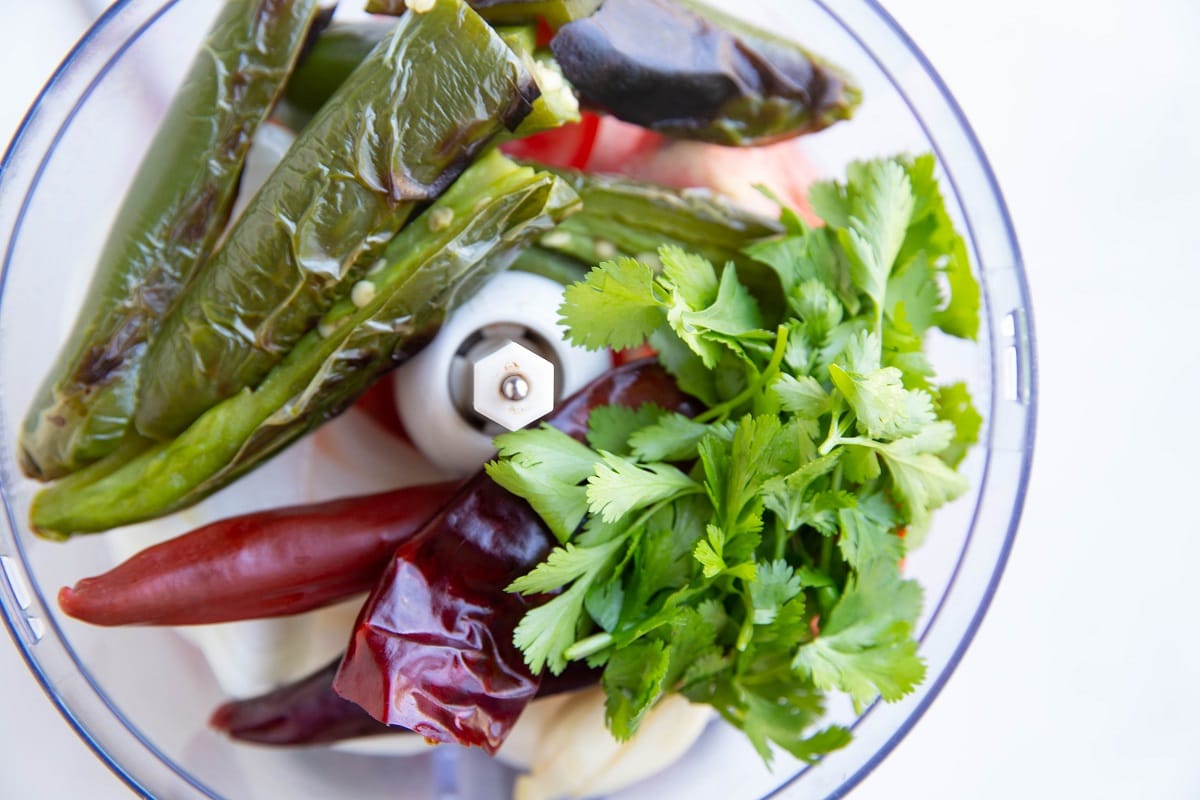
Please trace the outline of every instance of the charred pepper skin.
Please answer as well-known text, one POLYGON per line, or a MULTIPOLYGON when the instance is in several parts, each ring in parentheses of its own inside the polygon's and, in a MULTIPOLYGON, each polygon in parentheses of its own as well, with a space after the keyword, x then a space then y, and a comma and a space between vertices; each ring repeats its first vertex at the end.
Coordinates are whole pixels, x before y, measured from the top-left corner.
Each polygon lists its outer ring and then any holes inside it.
MULTIPOLYGON (((522 710, 538 691, 540 678, 532 674, 512 639, 517 624, 528 610, 546 599, 505 591, 512 581, 543 560, 557 540, 527 503, 505 491, 483 472, 474 477, 425 528, 400 548, 364 606, 334 684, 335 692, 358 704, 380 722, 407 728, 432 740, 478 746, 493 753, 500 747, 522 710)), ((693 415, 699 408, 695 401, 680 392, 671 377, 653 361, 639 361, 615 369, 583 388, 545 421, 569 435, 582 439, 592 409, 614 403, 634 407, 647 403, 693 415)))
MULTIPOLYGON (((595 12, 604 0, 467 0, 471 7, 491 23, 500 25, 529 23, 541 20, 556 28, 568 22, 585 17, 595 12)), ((399 15, 408 12, 406 0, 367 0, 366 11, 376 14, 399 15)))
POLYGON ((231 230, 221 248, 193 278, 147 353, 138 393, 135 423, 140 434, 160 440, 175 436, 216 403, 262 381, 270 371, 375 262, 418 206, 436 199, 503 130, 516 128, 530 111, 539 89, 522 60, 489 25, 460 0, 437 0, 429 12, 404 15, 304 130, 231 230))
POLYGON ((30 513, 31 528, 44 537, 62 539, 78 533, 96 532, 162 515, 194 503, 271 457, 296 439, 350 406, 380 375, 407 359, 435 334, 445 317, 492 275, 508 266, 519 251, 578 207, 578 197, 559 177, 516 165, 494 151, 472 165, 452 187, 387 246, 381 269, 367 277, 373 289, 339 301, 254 390, 245 389, 210 409, 175 439, 152 444, 115 465, 102 461, 43 490, 34 499, 30 513))
POLYGON ((141 551, 110 570, 59 590, 59 607, 70 616, 95 625, 195 625, 274 617, 306 612, 367 592, 374 586, 395 549, 419 530, 454 494, 458 483, 439 483, 302 506, 262 511, 220 520, 141 551))
POLYGON ((71 334, 25 418, 20 443, 20 463, 25 474, 43 481, 60 477, 115 451, 127 437, 135 410, 136 389, 147 347, 184 284, 209 254, 229 217, 249 142, 274 105, 296 61, 317 10, 317 0, 231 0, 225 3, 206 39, 203 53, 195 59, 134 177, 99 258, 89 292, 71 334))
POLYGON ((843 73, 793 43, 758 30, 692 0, 607 0, 594 15, 562 26, 549 44, 567 80, 574 86, 583 104, 606 111, 621 119, 670 136, 734 146, 763 144, 818 131, 852 115, 861 94, 843 73))

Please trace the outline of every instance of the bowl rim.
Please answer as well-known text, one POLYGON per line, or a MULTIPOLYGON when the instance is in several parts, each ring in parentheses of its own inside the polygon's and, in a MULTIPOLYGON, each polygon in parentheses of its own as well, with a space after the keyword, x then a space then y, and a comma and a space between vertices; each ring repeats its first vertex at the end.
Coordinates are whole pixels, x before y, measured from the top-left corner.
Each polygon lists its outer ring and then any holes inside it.
MULTIPOLYGON (((923 695, 889 738, 831 792, 827 798, 843 798, 872 772, 919 722, 957 668, 986 616, 1005 570, 1021 519, 1033 461, 1038 401, 1038 370, 1033 315, 1023 259, 1012 220, 992 167, 962 109, 931 62, 891 14, 876 0, 810 0, 854 41, 886 78, 926 137, 944 173, 949 194, 964 211, 965 236, 973 252, 975 265, 981 265, 976 234, 959 185, 925 119, 919 114, 912 98, 876 53, 831 5, 857 4, 876 17, 917 64, 948 108, 980 171, 1014 259, 1012 274, 1022 317, 1025 366, 1023 403, 1027 409, 1023 427, 1020 469, 1007 528, 988 581, 962 635, 938 673, 928 680, 923 695)), ((13 230, 18 231, 51 154, 89 96, 130 47, 181 0, 117 0, 100 15, 64 57, 23 116, 0 161, 0 187, 50 98, 67 81, 73 68, 117 19, 144 3, 156 3, 146 17, 132 27, 128 35, 105 54, 98 70, 89 78, 54 132, 16 213, 13 230)), ((23 638, 5 602, 2 615, 7 630, 30 671, 63 718, 96 755, 126 786, 147 797, 153 795, 126 767, 117 762, 69 708, 23 638)), ((206 797, 219 797, 154 745, 107 698, 51 616, 47 621, 88 684, 129 733, 175 775, 206 797)), ((980 509, 991 472, 995 427, 989 418, 988 439, 977 499, 967 534, 945 588, 918 638, 922 643, 935 624, 959 576, 977 526, 980 509)), ((26 561, 9 497, 9 475, 0 474, 0 496, 19 559, 26 561)), ((762 798, 788 797, 812 766, 803 766, 762 798)), ((0 254, 0 297, 3 293, 17 237, 11 237, 0 254)), ((878 700, 850 725, 851 731, 869 717, 879 704, 878 700)), ((991 380, 990 409, 997 408, 999 381, 991 380)))

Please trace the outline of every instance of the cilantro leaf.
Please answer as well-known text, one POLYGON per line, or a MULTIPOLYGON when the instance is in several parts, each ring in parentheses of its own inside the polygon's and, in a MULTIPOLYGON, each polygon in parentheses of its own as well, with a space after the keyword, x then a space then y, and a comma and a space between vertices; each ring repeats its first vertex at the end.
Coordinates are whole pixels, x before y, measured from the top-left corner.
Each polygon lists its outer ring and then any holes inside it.
POLYGON ((699 488, 695 481, 673 466, 661 463, 639 464, 629 459, 604 451, 593 475, 588 478, 587 499, 589 510, 610 523, 630 512, 699 488))
POLYGON ((774 743, 795 757, 809 763, 815 762, 820 756, 849 744, 851 733, 841 726, 832 726, 810 736, 803 733, 820 715, 821 707, 818 693, 810 691, 802 694, 794 689, 782 697, 772 697, 756 692, 747 691, 744 696, 746 709, 743 729, 759 753, 769 765, 772 759, 769 743, 774 743))
POLYGON ((570 543, 552 550, 545 560, 528 573, 514 580, 508 587, 508 591, 529 595, 553 591, 579 579, 595 577, 602 571, 624 540, 616 539, 607 543, 591 547, 580 547, 570 543))
POLYGON ((893 319, 902 314, 909 322, 918 335, 924 333, 933 323, 935 315, 942 304, 941 292, 926 254, 920 253, 898 267, 889 279, 887 287, 887 316, 893 319))
POLYGON ((868 568, 876 560, 897 563, 903 552, 902 540, 893 532, 896 523, 895 512, 883 495, 876 493, 860 497, 855 505, 839 509, 838 515, 841 531, 838 543, 843 556, 852 569, 860 572, 868 568))
POLYGON ((657 640, 636 642, 613 653, 610 657, 601 679, 606 696, 605 708, 606 722, 617 741, 625 741, 635 733, 645 715, 662 695, 670 661, 670 654, 664 642, 657 640))
POLYGON ((946 276, 950 291, 948 305, 934 314, 934 322, 945 333, 965 339, 975 340, 978 334, 981 298, 981 289, 972 272, 965 242, 956 234, 952 248, 948 255, 943 271, 946 276))
POLYGON ((514 643, 522 652, 526 663, 535 674, 547 666, 555 674, 560 674, 566 667, 566 651, 575 641, 584 617, 584 604, 591 587, 608 565, 612 557, 625 542, 622 537, 595 547, 577 547, 571 544, 553 550, 546 559, 529 573, 513 581, 507 590, 524 594, 536 594, 552 591, 573 581, 568 589, 544 604, 527 612, 522 618, 514 632, 514 643))
POLYGON ((915 436, 876 446, 889 469, 897 493, 906 504, 915 523, 922 524, 927 520, 932 510, 961 495, 967 488, 967 480, 937 456, 949 446, 955 434, 954 426, 948 422, 933 422, 915 436))
POLYGON ((655 293, 654 274, 649 266, 630 257, 622 257, 614 261, 606 261, 593 268, 583 280, 566 288, 563 303, 559 310, 561 324, 565 327, 568 339, 576 345, 593 350, 606 348, 625 349, 640 346, 665 320, 665 309, 655 293))
POLYGON ((669 285, 673 287, 682 302, 691 308, 706 308, 717 299, 719 284, 717 273, 712 263, 701 256, 687 252, 675 245, 666 245, 658 248, 658 256, 662 266, 662 273, 669 285))
POLYGON ((839 228, 836 233, 839 242, 849 258, 850 273, 855 285, 873 302, 878 317, 882 317, 888 279, 904 241, 916 202, 909 177, 901 164, 890 159, 851 164, 847 191, 838 195, 838 221, 826 220, 839 228))
POLYGON ((624 602, 625 592, 622 583, 618 580, 612 580, 607 582, 594 584, 585 596, 584 607, 587 613, 604 632, 612 633, 618 624, 624 602))
POLYGON ((864 374, 847 372, 834 363, 830 368, 830 377, 853 408, 860 427, 873 439, 888 440, 914 435, 935 420, 932 397, 922 390, 909 390, 904 387, 900 370, 893 367, 883 367, 864 374))
POLYGON ((978 333, 981 296, 979 284, 971 273, 970 262, 965 242, 955 229, 936 179, 936 162, 932 154, 925 154, 911 160, 902 161, 908 173, 917 201, 907 241, 899 259, 903 262, 922 255, 931 266, 945 275, 949 290, 949 297, 944 306, 933 314, 933 323, 948 334, 962 338, 975 339, 978 333))
POLYGON ((568 541, 588 513, 586 487, 570 483, 538 464, 531 465, 509 458, 485 464, 486 474, 499 485, 511 493, 525 499, 539 515, 560 542, 568 541))
POLYGON ((756 573, 756 578, 750 585, 751 602, 754 610, 753 621, 755 625, 768 625, 774 622, 781 608, 800 593, 802 588, 800 580, 790 565, 782 558, 766 564, 759 564, 756 573))
POLYGON ((646 403, 635 409, 619 405, 606 405, 595 408, 589 416, 588 425, 588 443, 594 450, 611 452, 620 455, 628 455, 631 451, 631 437, 635 432, 652 425, 667 412, 654 404, 646 403))
POLYGON ((818 688, 847 692, 860 710, 880 696, 887 701, 899 700, 924 677, 925 668, 911 634, 921 605, 921 590, 914 580, 901 580, 896 566, 875 562, 870 568, 851 577, 841 599, 831 612, 824 628, 816 638, 798 648, 792 665, 800 674, 811 678, 818 688))
POLYGON ((494 443, 500 457, 516 460, 529 467, 540 466, 558 476, 564 483, 577 484, 590 475, 597 460, 596 454, 589 448, 563 432, 543 423, 538 428, 513 431, 496 437, 494 443))
POLYGON ((661 415, 657 420, 635 432, 629 439, 629 444, 634 455, 644 461, 682 461, 696 458, 698 442, 711 431, 710 426, 696 421, 681 414, 673 412, 661 415))
POLYGON ((738 280, 736 271, 730 264, 722 272, 716 296, 708 305, 693 305, 693 300, 700 299, 699 295, 688 295, 676 288, 666 318, 677 337, 698 355, 708 369, 715 368, 727 343, 723 337, 737 337, 762 328, 761 316, 756 303, 750 293, 738 280))
POLYGON ((976 443, 982 426, 982 419, 975 407, 965 383, 959 382, 937 388, 938 417, 954 424, 955 434, 948 447, 941 451, 942 459, 952 466, 956 466, 961 462, 970 446, 976 443))
POLYGON ((779 401, 782 409, 808 419, 817 419, 830 410, 830 397, 818 380, 807 375, 796 377, 785 373, 780 375, 769 389, 779 401))
POLYGON ((566 667, 567 661, 564 655, 567 649, 574 644, 583 612, 583 603, 589 587, 589 581, 578 581, 565 591, 544 604, 525 613, 514 631, 513 643, 521 650, 526 663, 535 675, 547 667, 555 674, 560 674, 566 667))
POLYGON ((806 523, 832 534, 833 530, 833 520, 830 514, 837 511, 823 500, 824 494, 815 495, 808 489, 816 480, 832 471, 838 464, 845 448, 841 448, 808 462, 786 476, 775 476, 764 484, 763 496, 766 507, 776 514, 787 529, 795 530, 806 523))
POLYGON ((825 283, 814 279, 809 279, 800 284, 789 296, 789 305, 798 317, 804 322, 806 333, 813 341, 822 341, 843 319, 843 305, 825 283))
POLYGON ((710 407, 720 403, 721 399, 713 373, 705 365, 701 358, 697 355, 669 329, 660 329, 650 336, 649 343, 657 351, 660 363, 675 379, 681 390, 697 398, 710 407))

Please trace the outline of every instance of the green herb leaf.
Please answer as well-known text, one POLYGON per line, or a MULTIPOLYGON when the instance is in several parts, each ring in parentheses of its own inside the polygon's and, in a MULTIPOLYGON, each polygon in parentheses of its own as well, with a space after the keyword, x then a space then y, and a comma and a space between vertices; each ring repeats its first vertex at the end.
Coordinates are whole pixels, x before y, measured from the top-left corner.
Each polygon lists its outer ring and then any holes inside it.
POLYGON ((654 274, 650 267, 632 258, 623 257, 613 261, 606 261, 591 270, 583 281, 567 287, 564 294, 564 302, 560 309, 560 322, 566 329, 568 339, 576 345, 594 350, 606 348, 623 349, 640 346, 665 320, 665 308, 655 295, 654 274))
POLYGON ((957 466, 965 456, 969 447, 977 442, 982 425, 982 419, 975 407, 965 383, 960 382, 940 387, 937 392, 938 417, 954 424, 955 433, 949 445, 941 453, 942 458, 951 466, 957 466))
POLYGON ((485 464, 486 474, 499 485, 511 493, 525 499, 544 521, 560 542, 568 542, 587 514, 588 504, 585 486, 572 484, 538 464, 532 466, 510 458, 485 464))
POLYGON ((628 740, 636 731, 645 715, 662 695, 670 661, 670 653, 663 641, 652 640, 634 643, 611 654, 601 680, 606 696, 605 710, 607 725, 618 741, 628 740))
MULTIPOLYGON (((589 417, 588 443, 594 450, 611 452, 620 455, 627 455, 631 453, 631 438, 634 433, 654 424, 666 413, 662 408, 652 404, 644 404, 637 409, 616 405, 601 406, 593 410, 589 417)), ((593 452, 591 464, 595 462, 595 456, 593 452)))
POLYGON ((921 604, 921 590, 914 581, 901 580, 896 566, 876 562, 869 569, 850 579, 845 592, 817 638, 799 648, 792 666, 822 689, 836 689, 847 692, 861 709, 881 696, 888 701, 898 700, 924 678, 924 663, 917 654, 912 632, 921 604))
POLYGON ((711 431, 711 427, 678 413, 669 413, 663 415, 651 424, 639 430, 630 437, 629 443, 634 455, 644 461, 666 461, 670 462, 690 460, 698 457, 698 445, 701 439, 711 431))
POLYGON ((802 589, 801 582, 790 565, 784 559, 778 559, 768 564, 759 564, 755 580, 749 585, 754 612, 753 621, 755 625, 769 625, 774 622, 781 608, 800 593, 802 589))
POLYGON ((630 512, 699 488, 695 481, 673 466, 661 463, 641 465, 629 459, 606 452, 601 454, 602 462, 596 466, 594 474, 588 478, 587 497, 589 510, 609 522, 617 520, 630 512))
POLYGON ((914 435, 935 420, 932 399, 928 393, 920 390, 909 390, 904 387, 900 370, 893 367, 883 367, 864 374, 846 372, 835 363, 829 367, 831 379, 853 408, 859 425, 871 438, 885 441, 914 435))

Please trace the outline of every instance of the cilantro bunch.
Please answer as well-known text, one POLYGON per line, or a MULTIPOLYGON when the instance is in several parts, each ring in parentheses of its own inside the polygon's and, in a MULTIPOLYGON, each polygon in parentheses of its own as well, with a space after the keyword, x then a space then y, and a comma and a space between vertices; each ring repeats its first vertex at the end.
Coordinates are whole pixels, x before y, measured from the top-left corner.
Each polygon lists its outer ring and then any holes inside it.
POLYGON ((977 436, 981 421, 963 385, 938 386, 921 344, 930 328, 973 339, 978 329, 979 291, 935 180, 933 156, 855 163, 844 182, 817 184, 809 197, 824 226, 810 226, 791 210, 782 212, 785 235, 751 245, 746 254, 777 274, 787 313, 769 321, 731 263, 722 269, 676 247, 661 247, 655 263, 627 258, 602 263, 566 292, 561 315, 572 342, 590 348, 630 348, 649 342, 682 388, 707 405, 695 419, 650 406, 599 408, 591 416, 587 445, 546 426, 498 437, 499 459, 487 466, 492 479, 529 501, 562 542, 544 562, 509 588, 525 594, 558 593, 522 619, 514 638, 532 670, 560 672, 573 659, 602 667, 608 725, 616 738, 629 738, 658 699, 670 691, 710 705, 745 734, 769 763, 773 745, 809 762, 849 741, 849 731, 835 725, 813 733, 828 691, 846 692, 860 709, 876 700, 898 700, 923 679, 925 668, 912 633, 922 602, 920 587, 900 575, 904 550, 928 528, 931 512, 968 488, 955 468, 977 436))

